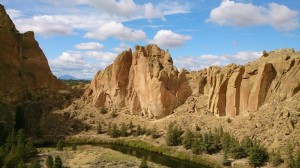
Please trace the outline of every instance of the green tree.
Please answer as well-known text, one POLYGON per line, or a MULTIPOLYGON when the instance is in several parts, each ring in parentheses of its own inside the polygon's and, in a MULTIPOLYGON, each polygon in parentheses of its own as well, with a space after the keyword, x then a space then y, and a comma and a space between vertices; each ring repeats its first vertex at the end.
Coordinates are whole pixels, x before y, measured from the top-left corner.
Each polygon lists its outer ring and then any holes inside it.
POLYGON ((46 164, 47 168, 53 168, 54 163, 53 162, 53 157, 50 155, 49 155, 46 160, 46 164))
POLYGON ((148 168, 148 165, 146 160, 144 159, 143 158, 139 167, 140 168, 148 168))
POLYGON ((106 114, 107 113, 107 109, 106 111, 105 107, 101 106, 99 109, 99 112, 102 114, 106 114))
POLYGON ((153 139, 157 139, 159 136, 157 132, 157 127, 155 126, 151 129, 150 133, 151 131, 151 138, 153 139))
POLYGON ((125 123, 122 123, 121 126, 120 131, 120 135, 124 137, 128 136, 127 135, 127 127, 125 123))
POLYGON ((17 166, 17 168, 26 168, 27 167, 23 161, 24 160, 20 160, 17 166))
POLYGON ((194 139, 192 142, 192 144, 191 149, 193 154, 198 154, 202 153, 201 142, 200 141, 202 140, 198 139, 194 139))
POLYGON ((31 168, 41 168, 41 166, 38 160, 36 159, 35 158, 33 162, 30 167, 31 168))
POLYGON ((111 134, 110 136, 113 138, 115 138, 119 137, 119 131, 118 126, 114 123, 112 127, 111 134))
POLYGON ((265 148, 262 147, 256 144, 252 147, 251 148, 249 157, 249 161, 250 165, 254 166, 255 167, 263 166, 264 164, 268 159, 268 154, 265 148))
POLYGON ((61 159, 60 156, 56 156, 55 159, 54 164, 54 168, 62 168, 62 166, 63 164, 61 159))
POLYGON ((60 139, 57 143, 56 148, 57 146, 57 150, 62 151, 63 151, 64 145, 64 141, 60 139))
POLYGON ((131 131, 134 127, 134 126, 132 122, 133 121, 130 121, 128 129, 129 128, 131 131))
POLYGON ((251 139, 247 136, 243 138, 241 142, 241 147, 244 148, 245 152, 249 157, 250 154, 250 150, 252 146, 253 148, 253 144, 254 144, 251 139))
POLYGON ((272 152, 270 154, 269 159, 273 166, 276 167, 282 163, 283 163, 283 161, 281 157, 280 153, 277 149, 277 151, 272 150, 272 152))
POLYGON ((169 146, 176 146, 181 144, 181 136, 183 133, 182 129, 176 125, 170 124, 168 126, 166 140, 166 144, 169 146))
POLYGON ((141 126, 139 125, 137 125, 136 131, 134 135, 137 136, 142 135, 142 131, 143 133, 141 126))
POLYGON ((187 129, 184 134, 182 141, 183 145, 186 149, 191 149, 193 137, 193 134, 190 129, 187 129))

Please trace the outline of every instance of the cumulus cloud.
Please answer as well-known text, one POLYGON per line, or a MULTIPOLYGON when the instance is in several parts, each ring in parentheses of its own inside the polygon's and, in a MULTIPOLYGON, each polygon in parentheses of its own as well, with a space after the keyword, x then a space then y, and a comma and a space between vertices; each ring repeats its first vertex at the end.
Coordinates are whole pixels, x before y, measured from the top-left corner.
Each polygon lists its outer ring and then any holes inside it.
POLYGON ((92 38, 102 40, 104 40, 109 37, 113 37, 123 41, 134 41, 145 40, 147 39, 146 34, 144 31, 140 30, 135 30, 124 26, 122 23, 112 21, 105 24, 100 27, 95 31, 89 32, 84 35, 85 38, 92 38))
POLYGON ((128 48, 132 48, 130 46, 124 43, 120 43, 117 48, 116 46, 114 49, 114 51, 119 52, 120 52, 130 49, 128 48))
POLYGON ((82 43, 75 45, 75 48, 81 50, 100 50, 104 48, 104 45, 97 42, 89 42, 87 43, 82 43))
POLYGON ((107 0, 103 1, 91 0, 77 0, 77 3, 81 4, 85 4, 90 6, 95 7, 102 11, 104 11, 109 14, 114 16, 125 17, 131 19, 145 18, 149 19, 154 18, 159 18, 164 19, 164 15, 169 15, 181 13, 185 13, 189 12, 189 5, 187 4, 181 4, 174 2, 167 1, 159 3, 157 4, 159 5, 152 5, 154 4, 148 2, 144 4, 137 4, 132 0, 107 0))
POLYGON ((36 15, 38 16, 34 16, 26 18, 20 17, 22 18, 15 18, 14 21, 18 29, 22 32, 31 31, 31 30, 35 31, 35 33, 48 37, 48 36, 59 35, 65 35, 72 34, 74 29, 90 30, 91 29, 99 26, 107 22, 108 21, 105 17, 89 15, 36 15))
POLYGON ((290 9, 286 6, 275 3, 270 3, 267 7, 263 6, 256 6, 250 3, 242 3, 236 2, 229 0, 223 0, 221 4, 216 8, 213 9, 210 13, 210 17, 205 21, 214 23, 222 26, 227 25, 231 26, 244 27, 258 25, 270 25, 279 31, 290 31, 295 29, 299 27, 298 12, 290 9))
MULTIPOLYGON (((138 4, 131 0, 107 0, 103 1, 91 0, 69 0, 59 1, 43 0, 43 3, 33 3, 29 2, 28 5, 32 8, 41 10, 36 11, 36 14, 32 16, 25 13, 23 15, 20 11, 13 9, 9 9, 8 12, 14 21, 18 29, 22 32, 33 30, 38 34, 45 36, 66 35, 74 33, 74 30, 81 30, 93 33, 100 27, 109 21, 120 22, 130 21, 138 19, 152 19, 157 18, 164 19, 164 16, 169 15, 189 12, 189 6, 167 1, 159 3, 156 6, 151 3, 138 4), (40 5, 45 4, 51 6, 51 8, 40 5), (38 12, 43 11, 42 14, 38 12)), ((139 30, 137 33, 141 33, 139 30)))
POLYGON ((18 10, 14 9, 7 9, 6 11, 10 17, 12 19, 13 19, 23 16, 22 12, 18 10))
POLYGON ((165 48, 175 48, 184 45, 186 42, 187 41, 192 39, 192 37, 188 35, 184 35, 178 34, 170 30, 159 30, 154 37, 154 39, 149 41, 149 43, 153 43, 165 48))
POLYGON ((174 64, 179 68, 185 68, 189 70, 197 70, 209 67, 214 65, 223 66, 232 63, 240 64, 244 64, 254 60, 260 57, 261 56, 261 52, 246 51, 241 51, 243 52, 238 52, 237 54, 231 55, 210 55, 212 54, 198 56, 192 57, 193 56, 175 58, 174 60, 174 64))
POLYGON ((82 79, 90 79, 95 75, 97 71, 103 69, 107 66, 112 63, 116 56, 116 54, 108 52, 86 51, 88 52, 72 51, 66 51, 61 54, 61 55, 54 59, 49 59, 49 64, 53 73, 57 76, 61 76, 65 74, 71 75, 77 78, 82 79))

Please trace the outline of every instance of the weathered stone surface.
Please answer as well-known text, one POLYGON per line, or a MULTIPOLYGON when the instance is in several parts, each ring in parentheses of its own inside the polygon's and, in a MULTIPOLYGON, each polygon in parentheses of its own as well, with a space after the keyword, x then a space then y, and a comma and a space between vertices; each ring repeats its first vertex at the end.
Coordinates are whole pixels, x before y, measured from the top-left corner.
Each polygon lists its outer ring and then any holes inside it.
POLYGON ((187 79, 187 73, 184 69, 181 73, 173 65, 173 61, 168 51, 166 52, 162 50, 156 45, 149 45, 144 47, 136 46, 133 54, 131 50, 122 52, 116 59, 113 64, 109 66, 104 70, 97 73, 90 86, 85 93, 83 98, 91 102, 96 106, 104 106, 107 108, 129 108, 131 114, 138 115, 143 115, 149 117, 161 118, 171 114, 174 109, 185 102, 185 100, 193 93, 187 79))
POLYGON ((242 66, 238 66, 233 64, 222 67, 212 67, 191 73, 193 76, 190 77, 191 80, 195 80, 198 86, 193 88, 193 93, 196 93, 208 96, 208 107, 210 111, 221 116, 229 116, 234 117, 242 113, 255 112, 263 105, 266 103, 282 101, 292 97, 298 93, 300 89, 300 56, 299 52, 295 52, 294 49, 282 49, 279 51, 263 52, 263 57, 257 60, 242 66))
POLYGON ((24 34, 19 33, 15 26, 7 14, 3 6, 0 5, 0 72, 0 103, 7 104, 23 101, 28 98, 30 98, 40 94, 45 91, 59 89, 65 86, 55 78, 50 69, 46 58, 44 54, 40 48, 37 42, 34 38, 34 32, 28 32, 24 34))

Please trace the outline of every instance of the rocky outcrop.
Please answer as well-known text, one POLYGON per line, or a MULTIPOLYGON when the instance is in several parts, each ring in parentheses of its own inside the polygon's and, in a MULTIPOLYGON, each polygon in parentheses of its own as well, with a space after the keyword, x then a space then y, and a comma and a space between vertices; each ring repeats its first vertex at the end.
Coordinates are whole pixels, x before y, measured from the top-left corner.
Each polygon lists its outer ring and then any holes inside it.
POLYGON ((155 45, 150 45, 143 47, 137 45, 133 54, 131 50, 122 52, 115 60, 114 63, 102 71, 98 72, 91 83, 90 87, 86 91, 83 97, 86 100, 92 102, 96 107, 104 106, 107 108, 128 108, 131 114, 138 115, 143 115, 152 118, 162 118, 172 113, 175 108, 184 103, 187 98, 193 93, 187 79, 185 70, 179 72, 173 65, 173 61, 168 51, 165 52, 155 45))
POLYGON ((34 37, 34 32, 27 32, 23 34, 19 33, 14 24, 7 14, 3 6, 0 4, 0 75, 0 103, 7 104, 17 103, 36 96, 41 94, 47 91, 61 89, 59 88, 64 88, 64 85, 60 82, 57 79, 52 73, 50 69, 46 58, 43 52, 34 37))
POLYGON ((283 49, 279 51, 273 51, 268 53, 264 51, 261 58, 253 62, 247 64, 243 66, 239 66, 234 64, 228 65, 222 68, 220 67, 212 67, 192 73, 194 77, 190 78, 196 80, 197 86, 193 87, 194 95, 208 95, 208 108, 214 113, 220 116, 229 116, 233 117, 243 113, 249 113, 257 111, 260 107, 266 103, 277 102, 285 100, 292 97, 300 91, 300 53, 293 50, 295 49, 283 49))

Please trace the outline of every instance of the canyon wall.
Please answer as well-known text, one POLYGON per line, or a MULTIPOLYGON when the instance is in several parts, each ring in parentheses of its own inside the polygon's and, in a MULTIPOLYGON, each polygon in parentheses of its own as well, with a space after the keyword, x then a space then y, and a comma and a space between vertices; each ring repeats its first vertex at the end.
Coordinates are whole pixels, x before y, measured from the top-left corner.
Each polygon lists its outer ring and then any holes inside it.
POLYGON ((52 73, 50 69, 46 58, 37 41, 35 40, 33 32, 27 32, 23 34, 19 33, 14 24, 10 18, 7 14, 3 6, 0 3, 0 75, 0 103, 7 104, 18 103, 36 96, 48 91, 60 89, 65 87, 52 73))
POLYGON ((122 52, 115 60, 114 63, 103 70, 98 72, 91 83, 90 87, 86 91, 83 98, 98 107, 115 108, 127 108, 131 114, 138 115, 143 115, 152 118, 162 118, 172 113, 174 109, 185 102, 186 100, 192 93, 191 87, 189 85, 185 70, 179 72, 173 65, 173 61, 168 51, 166 52, 162 50, 156 45, 148 45, 144 47, 136 46, 133 54, 131 50, 122 52))
POLYGON ((193 88, 196 95, 207 95, 208 97, 207 104, 210 111, 220 116, 229 116, 233 117, 243 113, 251 113, 257 111, 259 107, 269 102, 277 102, 285 100, 292 97, 300 91, 300 53, 293 50, 295 49, 283 49, 279 51, 273 51, 268 53, 264 51, 261 58, 245 65, 239 65, 231 64, 224 67, 223 68, 215 66, 192 73, 194 77, 192 77, 196 84, 193 88))

